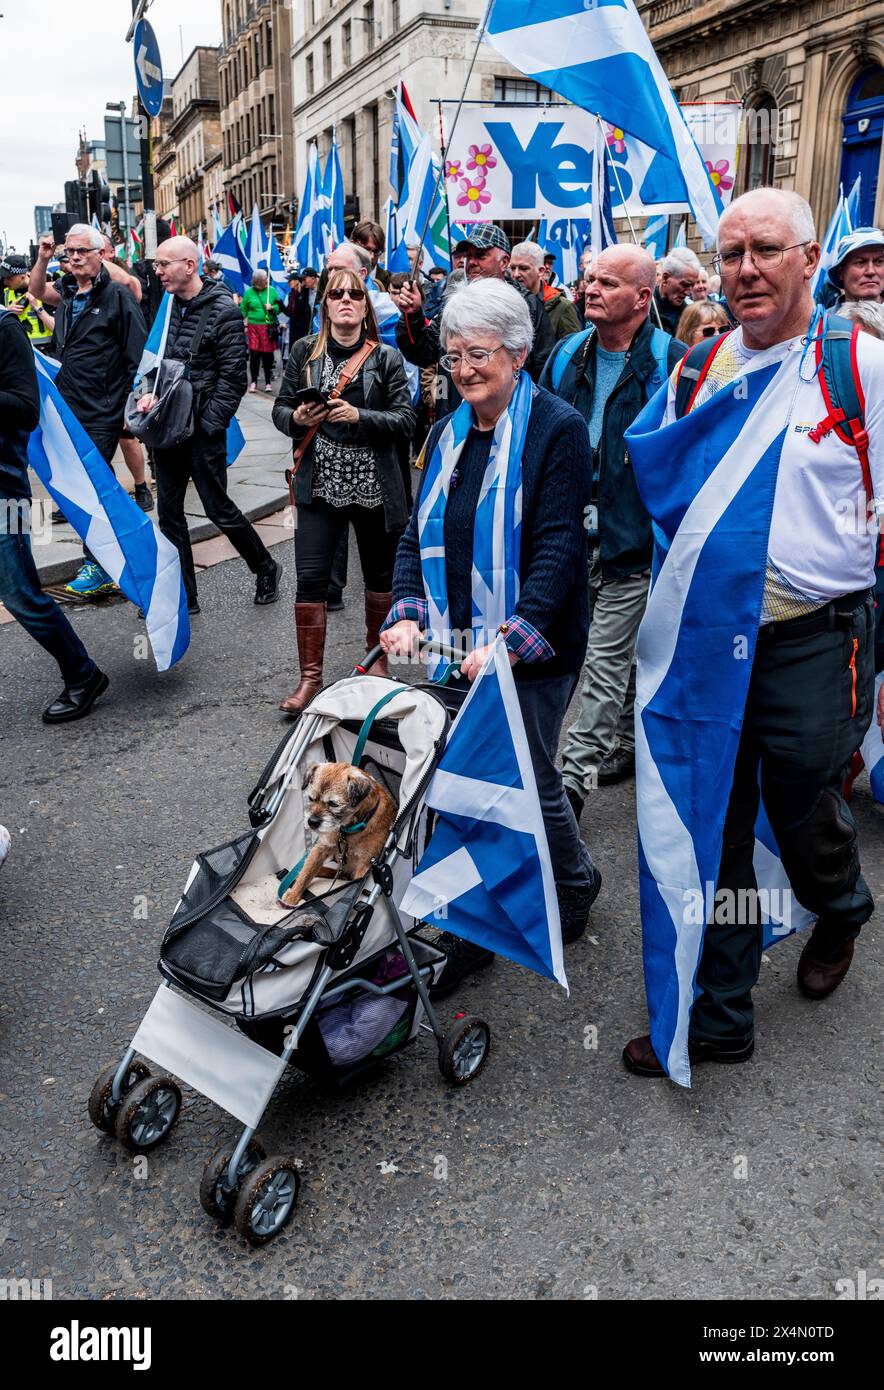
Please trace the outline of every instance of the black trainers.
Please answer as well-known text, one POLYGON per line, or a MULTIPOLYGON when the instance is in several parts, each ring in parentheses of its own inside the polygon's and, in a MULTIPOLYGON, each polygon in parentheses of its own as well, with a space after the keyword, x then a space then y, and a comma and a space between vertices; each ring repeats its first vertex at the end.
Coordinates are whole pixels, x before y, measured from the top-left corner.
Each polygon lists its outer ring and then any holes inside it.
POLYGON ((134 500, 143 512, 149 512, 154 509, 155 503, 150 487, 145 483, 135 485, 134 500))
POLYGON ((493 952, 479 947, 449 933, 444 933, 431 944, 444 952, 447 957, 447 962, 438 983, 429 989, 430 999, 441 999, 454 992, 468 975, 491 965, 495 957, 493 952))
POLYGON ((585 799, 580 793, 567 783, 564 783, 565 794, 574 814, 575 818, 579 824, 584 809, 585 799))
POLYGON ((258 605, 266 605, 277 601, 279 594, 279 585, 283 570, 282 564, 272 559, 270 565, 261 570, 257 576, 254 602, 258 605))
POLYGON ((556 889, 559 905, 563 944, 569 944, 580 938, 584 933, 588 924, 590 910, 599 893, 602 883, 602 876, 597 867, 593 866, 595 876, 592 882, 587 888, 583 889, 557 884, 556 889))

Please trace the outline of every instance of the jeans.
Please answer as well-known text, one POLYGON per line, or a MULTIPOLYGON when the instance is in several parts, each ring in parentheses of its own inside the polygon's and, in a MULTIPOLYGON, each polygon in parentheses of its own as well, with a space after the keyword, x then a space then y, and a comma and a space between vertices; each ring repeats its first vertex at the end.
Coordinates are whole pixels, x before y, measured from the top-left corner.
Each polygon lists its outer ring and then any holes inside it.
POLYGON ((370 592, 387 593, 391 591, 394 564, 400 531, 386 531, 385 512, 382 504, 371 508, 359 506, 333 507, 321 498, 297 507, 295 549, 297 577, 297 603, 325 602, 340 540, 352 523, 355 532, 365 586, 370 592))
MULTIPOLYGON (((845 607, 842 602, 831 603, 832 629, 802 635, 801 619, 759 633, 725 823, 716 895, 729 889, 734 901, 752 907, 757 886, 753 863, 756 818, 761 794, 796 901, 819 917, 817 930, 834 946, 856 937, 874 910, 873 898, 860 871, 857 834, 851 811, 841 794, 845 770, 871 723, 874 701, 874 618, 870 599, 835 626, 835 611, 845 607)), ((745 919, 708 924, 696 980, 698 993, 691 1016, 691 1036, 704 1041, 747 1040, 753 1035, 752 989, 759 975, 762 950, 762 929, 755 910, 716 914, 745 919)))
POLYGON ((595 878, 593 861, 583 841, 571 806, 565 794, 563 780, 555 762, 562 723, 578 681, 576 676, 566 675, 552 678, 515 682, 537 787, 556 884, 577 889, 589 889, 595 878))
POLYGON ((0 599, 24 628, 57 662, 66 687, 83 684, 92 674, 95 667, 84 646, 61 609, 50 596, 42 591, 28 535, 4 530, 0 532, 0 599))
POLYGON ((591 563, 589 576, 591 623, 577 720, 570 729, 563 753, 563 774, 567 784, 582 795, 592 788, 599 763, 619 745, 627 752, 634 753, 634 656, 637 632, 646 608, 650 577, 647 572, 609 580, 603 579, 597 551, 591 563))
POLYGON ((271 565, 272 557, 254 528, 227 494, 226 436, 210 437, 197 433, 175 449, 155 450, 153 465, 157 488, 157 508, 160 531, 178 548, 186 594, 190 601, 197 600, 196 578, 188 526, 184 508, 187 487, 192 478, 207 517, 232 543, 254 574, 271 565))

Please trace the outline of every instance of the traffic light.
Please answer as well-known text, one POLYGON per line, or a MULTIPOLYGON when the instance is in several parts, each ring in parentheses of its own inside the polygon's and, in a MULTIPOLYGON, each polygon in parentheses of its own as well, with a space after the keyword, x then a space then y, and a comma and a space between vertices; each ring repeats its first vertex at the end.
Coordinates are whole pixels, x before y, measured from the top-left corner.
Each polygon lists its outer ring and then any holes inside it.
POLYGON ((102 226, 110 222, 111 218, 111 196, 109 187, 103 180, 97 170, 92 169, 88 190, 89 216, 95 216, 102 226))
POLYGON ((64 183, 66 213, 78 222, 84 222, 88 220, 85 185, 77 179, 64 183))

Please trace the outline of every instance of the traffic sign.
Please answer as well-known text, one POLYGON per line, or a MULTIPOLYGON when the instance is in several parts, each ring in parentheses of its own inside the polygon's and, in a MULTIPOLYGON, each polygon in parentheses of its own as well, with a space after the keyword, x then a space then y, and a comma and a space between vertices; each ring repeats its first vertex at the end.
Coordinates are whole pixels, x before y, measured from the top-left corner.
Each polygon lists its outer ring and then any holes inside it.
POLYGON ((164 88, 161 61, 157 40, 149 21, 141 20, 136 27, 134 37, 134 52, 136 77, 139 95, 143 106, 150 116, 155 117, 159 114, 162 105, 164 88))

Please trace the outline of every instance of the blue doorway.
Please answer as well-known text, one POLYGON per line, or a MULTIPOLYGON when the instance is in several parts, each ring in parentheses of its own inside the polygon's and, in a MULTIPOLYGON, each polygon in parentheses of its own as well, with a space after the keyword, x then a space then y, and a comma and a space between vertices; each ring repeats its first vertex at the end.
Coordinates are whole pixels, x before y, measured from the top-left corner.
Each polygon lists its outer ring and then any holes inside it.
POLYGON ((858 225, 872 225, 876 202, 884 125, 884 68, 874 67, 866 70, 856 79, 850 92, 843 118, 841 181, 845 194, 849 194, 858 176, 861 178, 859 220, 858 225))

